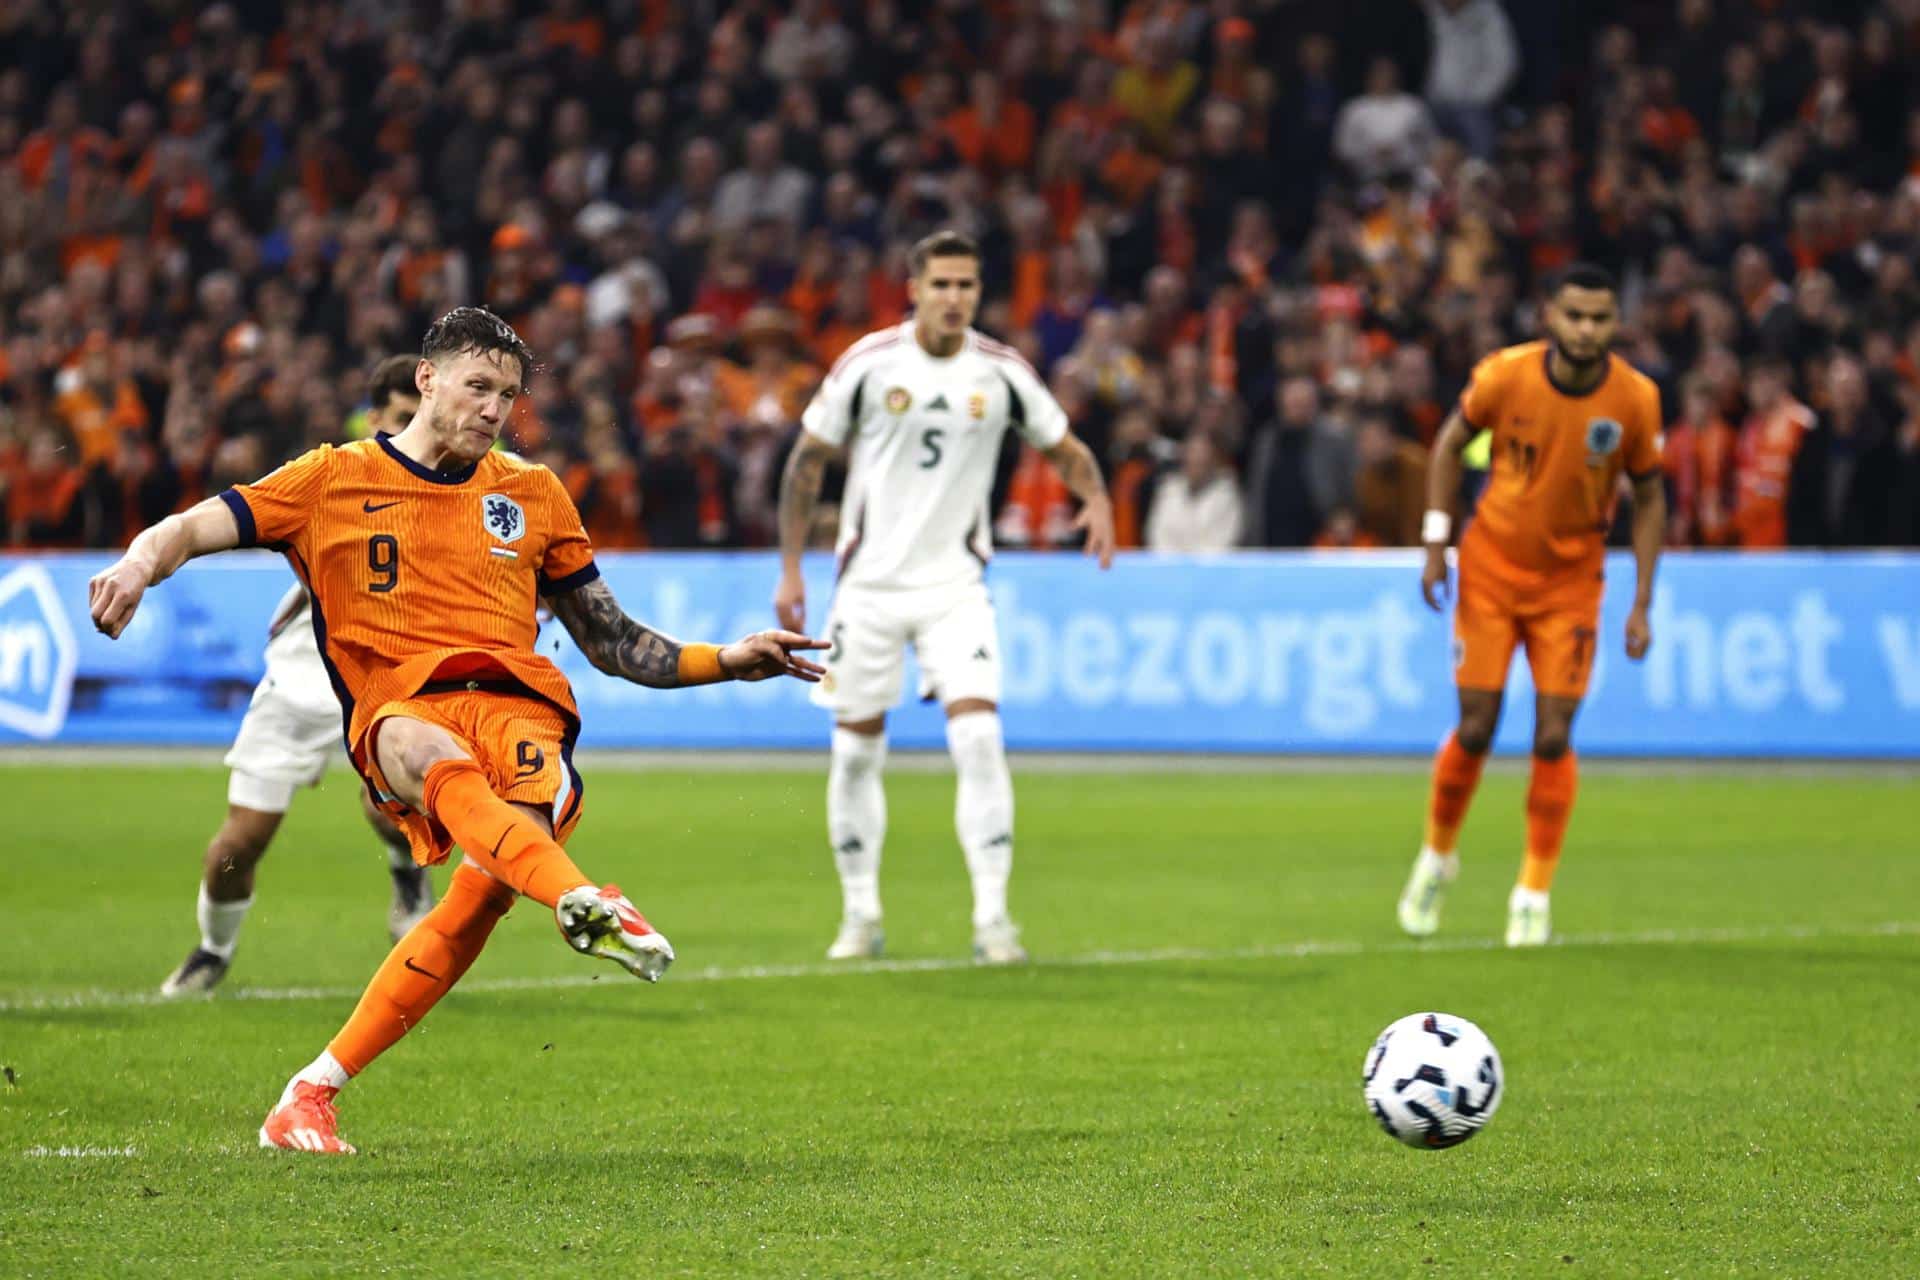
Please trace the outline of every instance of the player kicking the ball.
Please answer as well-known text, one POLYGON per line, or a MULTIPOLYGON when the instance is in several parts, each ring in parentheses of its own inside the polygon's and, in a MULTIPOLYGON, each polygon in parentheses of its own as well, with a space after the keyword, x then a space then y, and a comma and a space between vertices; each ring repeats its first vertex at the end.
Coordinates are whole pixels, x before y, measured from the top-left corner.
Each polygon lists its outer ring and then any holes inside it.
MULTIPOLYGON (((227 815, 206 851, 196 911, 201 941, 160 987, 163 997, 208 993, 226 976, 236 950, 241 927, 252 906, 255 871, 300 786, 316 786, 340 749, 342 712, 319 653, 305 586, 295 585, 281 600, 269 625, 265 675, 257 687, 225 763, 230 769, 227 815)), ((364 788, 357 790, 365 815, 384 845, 394 888, 387 926, 395 943, 435 904, 429 870, 414 861, 406 834, 374 807, 364 788)), ((420 403, 413 379, 417 357, 398 355, 381 362, 370 381, 368 423, 375 431, 399 432, 410 422, 420 403)))
POLYGON ((888 819, 881 777, 886 755, 885 716, 901 694, 904 649, 913 646, 931 693, 943 703, 956 778, 955 826, 973 885, 974 956, 983 963, 1019 963, 1027 958, 1006 906, 1013 851, 1013 794, 998 711, 1001 672, 995 613, 982 576, 991 551, 988 503, 1003 436, 1010 427, 1050 458, 1083 506, 1076 527, 1086 530, 1086 549, 1107 568, 1115 545, 1111 507, 1096 461, 1038 375, 1014 350, 970 328, 981 299, 980 249, 965 235, 945 230, 920 241, 911 255, 912 319, 862 338, 835 364, 807 410, 783 479, 779 508, 782 572, 773 603, 782 627, 803 630, 806 610, 801 560, 827 462, 845 451, 850 460, 837 540, 839 579, 829 615, 826 672, 814 699, 834 714, 827 796, 828 831, 843 889, 844 920, 827 956, 838 960, 880 955, 884 945, 878 875, 888 819))
POLYGON ((1453 648, 1461 717, 1435 760, 1425 842, 1397 907, 1400 924, 1411 936, 1429 936, 1437 929, 1442 896, 1459 869, 1455 843, 1496 731, 1513 650, 1524 645, 1537 694, 1524 861, 1509 903, 1507 946, 1541 945, 1550 937, 1549 894, 1576 790, 1576 760, 1570 745, 1571 725, 1587 687, 1596 645, 1604 574, 1604 543, 1623 470, 1632 479, 1636 591, 1624 634, 1627 656, 1639 661, 1652 643, 1648 612, 1665 522, 1659 394, 1654 383, 1609 350, 1618 325, 1616 288, 1609 274, 1582 264, 1562 273, 1542 313, 1549 340, 1511 347, 1483 359, 1436 442, 1429 475, 1422 590, 1428 604, 1439 611, 1446 589, 1450 507, 1461 480, 1461 452, 1478 430, 1492 431, 1492 474, 1460 544, 1453 648))
POLYGON ((395 946, 345 1025, 316 1059, 292 1078, 258 1132, 261 1145, 318 1152, 352 1152, 338 1136, 334 1100, 342 1087, 423 1018, 469 967, 519 893, 554 911, 561 934, 575 950, 610 959, 651 982, 673 961, 673 949, 615 886, 590 882, 562 848, 581 817, 583 789, 570 759, 580 724, 569 684, 555 665, 534 652, 537 600, 543 596, 596 668, 640 684, 662 688, 786 675, 815 680, 822 669, 793 651, 826 647, 799 635, 767 631, 730 646, 678 643, 627 617, 600 576, 576 508, 554 473, 492 448, 532 368, 531 352, 508 325, 484 309, 464 307, 431 327, 415 374, 421 409, 402 433, 309 452, 254 484, 237 486, 141 533, 123 558, 90 582, 92 620, 109 637, 121 635, 147 590, 192 558, 241 545, 282 548, 312 597, 316 639, 346 716, 351 759, 384 812, 400 822, 421 865, 443 862, 456 842, 466 854, 441 901, 395 946))

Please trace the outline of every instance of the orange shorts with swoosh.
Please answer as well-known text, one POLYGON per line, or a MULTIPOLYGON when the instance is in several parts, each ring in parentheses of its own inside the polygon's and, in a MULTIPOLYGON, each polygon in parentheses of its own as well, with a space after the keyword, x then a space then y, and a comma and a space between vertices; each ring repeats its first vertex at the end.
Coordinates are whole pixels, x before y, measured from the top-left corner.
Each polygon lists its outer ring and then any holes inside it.
POLYGON ((548 816, 555 840, 564 846, 582 815, 582 783, 570 760, 576 732, 573 720, 551 703, 523 691, 491 687, 488 681, 467 681, 442 691, 433 686, 412 697, 383 704, 373 715, 366 738, 365 769, 379 791, 378 807, 401 826, 409 838, 416 863, 435 866, 447 860, 455 842, 441 824, 391 798, 391 789, 378 765, 376 745, 381 723, 398 715, 438 726, 454 737, 485 773, 495 794, 508 802, 542 809, 548 816))

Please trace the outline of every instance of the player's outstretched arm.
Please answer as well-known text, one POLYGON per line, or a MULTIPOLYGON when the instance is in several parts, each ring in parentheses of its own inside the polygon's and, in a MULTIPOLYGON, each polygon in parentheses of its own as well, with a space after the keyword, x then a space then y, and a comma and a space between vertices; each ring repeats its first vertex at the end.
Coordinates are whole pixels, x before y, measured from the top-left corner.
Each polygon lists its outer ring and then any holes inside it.
POLYGON ((554 613, 592 664, 605 673, 650 687, 671 688, 728 680, 757 681, 785 674, 810 682, 817 681, 823 669, 795 651, 827 648, 827 642, 786 631, 760 632, 733 645, 684 644, 651 629, 625 614, 605 581, 597 579, 581 587, 549 598, 554 613))
POLYGON ((172 515, 137 535, 122 558, 89 581, 90 613, 97 630, 116 639, 132 619, 147 588, 168 578, 190 559, 238 546, 241 535, 233 512, 218 498, 208 498, 183 513, 172 515))
POLYGON ((1112 563, 1116 542, 1112 505, 1096 459, 1087 445, 1070 431, 1059 443, 1046 451, 1046 455, 1059 472, 1065 485, 1083 505, 1073 527, 1086 531, 1086 551, 1097 558, 1102 569, 1108 569, 1112 563))
POLYGON ((1641 660, 1648 651, 1652 640, 1649 616, 1657 561, 1663 543, 1667 517, 1664 477, 1658 470, 1633 479, 1632 541, 1637 571, 1635 596, 1626 625, 1626 651, 1631 660, 1641 660))
POLYGON ((1421 581, 1421 591, 1426 604, 1437 612, 1442 610, 1447 594, 1447 567, 1445 554, 1451 536, 1452 510, 1462 482, 1462 452, 1473 437, 1474 429, 1457 408, 1445 420, 1432 448, 1427 479, 1427 508, 1423 523, 1422 539, 1427 553, 1421 581))
POLYGON ((774 600, 776 617, 781 626, 797 631, 805 627, 805 592, 801 563, 815 516, 827 466, 840 452, 834 445, 802 429, 790 453, 782 477, 778 505, 778 521, 782 569, 774 600))

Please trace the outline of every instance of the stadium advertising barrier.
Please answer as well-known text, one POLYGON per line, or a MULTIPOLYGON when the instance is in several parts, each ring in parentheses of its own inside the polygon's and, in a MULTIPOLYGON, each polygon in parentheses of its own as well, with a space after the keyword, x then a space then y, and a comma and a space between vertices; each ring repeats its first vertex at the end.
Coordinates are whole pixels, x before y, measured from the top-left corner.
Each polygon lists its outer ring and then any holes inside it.
MULTIPOLYGON (((1105 575, 1080 556, 1010 553, 995 560, 989 578, 1000 613, 1008 741, 1024 749, 1357 753, 1429 751, 1453 719, 1447 625, 1420 602, 1414 553, 1346 554, 1252 553, 1214 560, 1126 555, 1105 575)), ((1634 571, 1627 556, 1614 557, 1593 690, 1575 733, 1586 753, 1920 757, 1920 557, 1892 553, 1675 555, 1663 560, 1648 660, 1628 663, 1621 642, 1634 571)), ((194 564, 146 596, 140 615, 118 643, 96 634, 88 621, 86 580, 109 561, 102 554, 0 556, 0 742, 223 744, 231 739, 262 666, 266 624, 291 574, 278 556, 244 552, 194 564)), ((540 639, 573 681, 586 719, 583 745, 606 747, 824 747, 828 722, 795 681, 660 692, 634 687, 593 672, 556 623, 540 639)), ((770 625, 776 560, 767 553, 604 554, 599 563, 632 614, 676 636, 730 638, 770 625)), ((916 676, 909 664, 905 705, 891 719, 891 739, 899 746, 943 746, 938 710, 912 702, 916 676)), ((1523 751, 1532 721, 1525 661, 1517 661, 1500 746, 1523 751)), ((824 634, 832 568, 822 556, 810 563, 810 623, 824 634)))

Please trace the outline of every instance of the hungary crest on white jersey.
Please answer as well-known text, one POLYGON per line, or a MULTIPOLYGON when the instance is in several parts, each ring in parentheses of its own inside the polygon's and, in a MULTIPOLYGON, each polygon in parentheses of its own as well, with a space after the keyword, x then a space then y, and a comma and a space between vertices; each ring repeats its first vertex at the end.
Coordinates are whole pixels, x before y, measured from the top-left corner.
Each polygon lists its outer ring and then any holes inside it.
POLYGON ((1032 367, 1011 348, 970 329, 956 355, 937 359, 920 346, 910 321, 865 336, 838 360, 802 417, 803 428, 812 435, 849 451, 849 470, 836 547, 842 585, 910 589, 976 583, 991 552, 989 500, 1002 440, 1010 427, 1038 449, 1052 448, 1068 434, 1067 416, 1032 367))

